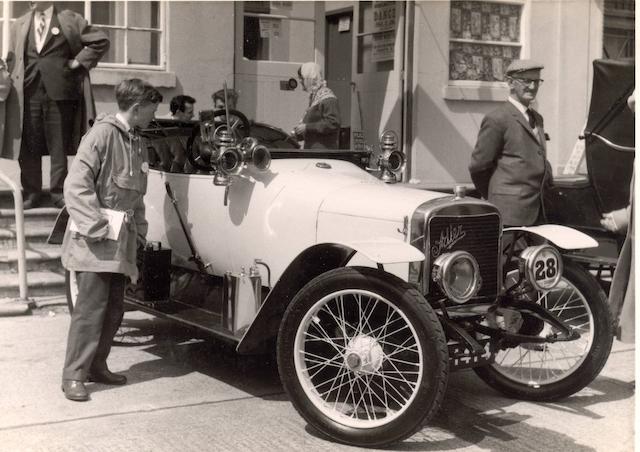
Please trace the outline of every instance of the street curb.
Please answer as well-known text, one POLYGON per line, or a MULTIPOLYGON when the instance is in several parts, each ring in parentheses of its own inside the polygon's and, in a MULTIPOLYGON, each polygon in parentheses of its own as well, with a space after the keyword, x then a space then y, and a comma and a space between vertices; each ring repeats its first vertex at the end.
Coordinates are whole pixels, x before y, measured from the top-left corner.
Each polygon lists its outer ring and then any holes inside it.
POLYGON ((33 307, 35 309, 35 304, 32 300, 10 299, 0 300, 0 317, 8 317, 26 315, 31 315, 33 307))

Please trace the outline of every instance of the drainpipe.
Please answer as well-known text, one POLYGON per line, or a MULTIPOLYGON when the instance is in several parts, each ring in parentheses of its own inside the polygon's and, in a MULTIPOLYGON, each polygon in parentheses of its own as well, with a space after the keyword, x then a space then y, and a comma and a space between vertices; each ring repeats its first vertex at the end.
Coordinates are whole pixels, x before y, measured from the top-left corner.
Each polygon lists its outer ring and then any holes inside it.
POLYGON ((406 162, 402 181, 407 182, 412 178, 412 149, 411 147, 413 139, 413 93, 414 31, 415 5, 415 0, 410 0, 405 3, 405 11, 404 15, 405 19, 404 36, 404 61, 402 87, 402 126, 403 148, 405 152, 406 162))

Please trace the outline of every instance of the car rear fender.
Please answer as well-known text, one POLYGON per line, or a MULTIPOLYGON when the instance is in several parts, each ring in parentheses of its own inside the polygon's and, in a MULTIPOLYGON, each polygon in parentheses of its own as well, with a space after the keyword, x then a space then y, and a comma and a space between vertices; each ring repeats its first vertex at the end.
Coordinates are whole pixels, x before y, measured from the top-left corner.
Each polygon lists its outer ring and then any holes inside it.
POLYGON ((265 299, 258 313, 241 340, 237 347, 237 352, 247 354, 263 351, 267 341, 277 335, 281 319, 288 305, 299 291, 311 280, 324 273, 333 269, 345 266, 358 251, 371 260, 379 264, 387 264, 408 262, 424 260, 424 254, 411 245, 396 239, 380 239, 365 241, 355 241, 344 243, 327 243, 317 244, 303 251, 291 262, 265 299))
POLYGON ((542 238, 550 242, 560 248, 565 250, 578 249, 593 248, 598 246, 598 242, 587 234, 572 228, 560 225, 550 224, 535 226, 525 227, 527 226, 504 228, 503 233, 511 231, 522 231, 542 238))

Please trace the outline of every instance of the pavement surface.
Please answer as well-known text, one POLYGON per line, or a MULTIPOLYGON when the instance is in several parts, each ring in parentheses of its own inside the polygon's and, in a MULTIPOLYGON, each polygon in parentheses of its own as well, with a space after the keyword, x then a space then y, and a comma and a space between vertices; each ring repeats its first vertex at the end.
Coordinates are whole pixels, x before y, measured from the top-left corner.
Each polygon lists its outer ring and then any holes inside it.
MULTIPOLYGON (((334 443, 321 436, 298 415, 284 393, 273 357, 242 357, 235 355, 229 347, 171 323, 137 312, 126 312, 123 327, 122 346, 114 347, 109 361, 111 370, 127 374, 130 383, 119 388, 89 383, 91 401, 83 403, 67 401, 59 388, 69 319, 66 308, 55 303, 44 303, 29 316, 0 318, 0 451, 155 451, 344 451, 360 449, 334 443)), ((414 451, 634 451, 635 347, 615 342, 613 351, 603 372, 590 386, 561 403, 536 404, 505 398, 481 382, 471 370, 452 374, 442 409, 431 424, 409 439, 387 450, 414 451)))

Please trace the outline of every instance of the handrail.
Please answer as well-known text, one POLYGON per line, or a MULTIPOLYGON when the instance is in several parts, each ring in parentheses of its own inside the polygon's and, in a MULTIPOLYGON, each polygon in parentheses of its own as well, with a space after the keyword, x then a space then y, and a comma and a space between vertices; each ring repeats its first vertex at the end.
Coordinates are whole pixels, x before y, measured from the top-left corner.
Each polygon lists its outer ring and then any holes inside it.
POLYGON ((585 132, 585 136, 592 136, 599 139, 600 140, 615 150, 619 151, 628 152, 635 152, 635 147, 631 147, 620 145, 617 144, 600 135, 596 133, 590 132, 585 132))
POLYGON ((26 247, 25 242, 23 200, 21 189, 17 186, 15 182, 0 170, 0 180, 8 185, 13 192, 16 229, 16 238, 18 258, 19 295, 21 300, 27 300, 27 271, 25 251, 26 247))

